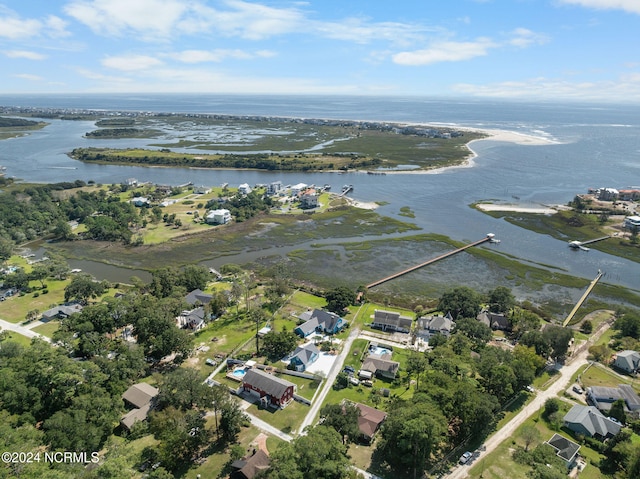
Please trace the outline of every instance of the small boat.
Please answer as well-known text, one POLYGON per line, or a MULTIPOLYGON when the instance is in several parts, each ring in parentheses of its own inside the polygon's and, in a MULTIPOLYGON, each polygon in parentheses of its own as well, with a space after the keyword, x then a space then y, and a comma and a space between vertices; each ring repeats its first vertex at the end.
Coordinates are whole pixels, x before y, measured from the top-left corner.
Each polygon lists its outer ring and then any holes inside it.
POLYGON ((323 189, 327 191, 331 189, 331 185, 327 184, 325 184, 323 188, 323 189))

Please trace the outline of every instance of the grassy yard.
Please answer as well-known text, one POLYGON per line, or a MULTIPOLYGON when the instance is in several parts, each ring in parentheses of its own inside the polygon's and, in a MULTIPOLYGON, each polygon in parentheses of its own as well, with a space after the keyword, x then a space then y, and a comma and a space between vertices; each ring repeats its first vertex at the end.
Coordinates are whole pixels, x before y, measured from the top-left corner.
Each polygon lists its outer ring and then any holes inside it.
POLYGON ((619 384, 630 384, 636 391, 640 393, 640 384, 632 378, 618 374, 609 368, 598 363, 594 363, 589 365, 577 372, 573 379, 574 381, 579 379, 584 388, 594 386, 611 387, 615 387, 619 384))
MULTIPOLYGON (((48 279, 46 282, 48 293, 43 295, 39 289, 23 295, 15 295, 0 303, 0 318, 4 319, 10 322, 17 323, 24 321, 27 313, 36 309, 40 312, 46 311, 55 305, 57 305, 64 301, 64 288, 70 283, 70 279, 62 281, 48 279)), ((40 288, 40 282, 31 282, 31 286, 40 288)))
POLYGON ((5 340, 17 343, 23 346, 24 347, 29 347, 31 343, 31 339, 27 337, 17 333, 9 331, 5 332, 7 333, 5 340))
POLYGON ((253 403, 247 410, 247 412, 263 420, 278 429, 288 434, 294 434, 298 432, 298 429, 309 410, 309 406, 293 400, 285 409, 275 409, 270 408, 264 409, 253 403))
POLYGON ((58 330, 60 324, 59 321, 51 321, 32 328, 32 331, 38 333, 47 337, 51 338, 54 332, 58 330))

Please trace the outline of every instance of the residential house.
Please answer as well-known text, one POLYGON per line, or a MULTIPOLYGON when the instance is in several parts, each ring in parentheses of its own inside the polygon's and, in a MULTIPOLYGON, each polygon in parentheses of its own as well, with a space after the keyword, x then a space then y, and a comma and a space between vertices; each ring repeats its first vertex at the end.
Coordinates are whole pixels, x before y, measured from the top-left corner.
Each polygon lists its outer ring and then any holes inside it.
POLYGON ((620 384, 617 388, 593 386, 586 389, 587 400, 601 411, 609 411, 613 403, 618 400, 622 399, 625 404, 625 410, 631 412, 640 411, 640 398, 633 388, 625 384, 620 384))
POLYGON ((261 449, 259 449, 250 456, 235 461, 230 465, 234 470, 229 477, 232 479, 252 479, 260 473, 269 469, 270 465, 270 457, 261 449))
POLYGON ((624 219, 623 226, 623 227, 631 230, 634 228, 640 228, 640 216, 628 216, 624 219))
POLYGON ((363 404, 355 403, 360 412, 358 419, 358 427, 362 439, 367 443, 371 443, 377 431, 386 418, 387 417, 387 413, 363 404))
POLYGON ((319 203, 318 202, 318 196, 315 194, 303 194, 300 198, 300 208, 303 209, 310 209, 318 207, 319 203))
POLYGON ((229 223, 232 219, 231 212, 227 209, 217 209, 208 211, 205 217, 205 223, 215 225, 221 224, 225 224, 229 223))
POLYGON ((612 365, 628 373, 632 374, 638 372, 640 369, 640 352, 635 351, 631 350, 626 350, 617 353, 612 365))
POLYGON ((623 189, 619 190, 619 199, 625 201, 635 201, 640 200, 640 190, 636 189, 623 189))
POLYGON ((213 299, 212 295, 205 293, 199 289, 195 289, 186 295, 185 302, 192 306, 198 304, 205 305, 209 303, 213 299))
POLYGON ((242 390, 258 397, 268 406, 279 408, 284 408, 293 400, 293 396, 297 388, 295 384, 257 369, 253 368, 247 370, 242 379, 242 390))
POLYGON ((572 468, 578 457, 578 452, 581 446, 570 440, 556 433, 546 443, 556 451, 556 455, 566 462, 568 468, 572 468))
POLYGON ((316 310, 304 312, 297 318, 305 322, 294 329, 295 333, 304 338, 315 332, 323 332, 327 334, 336 334, 347 325, 347 321, 334 313, 322 310, 315 309, 316 310))
POLYGON ((173 189, 174 188, 170 185, 156 185, 155 188, 155 192, 161 195, 162 195, 166 196, 171 194, 173 189))
POLYGON ((308 367, 310 365, 318 359, 320 352, 314 344, 310 343, 303 346, 298 346, 295 350, 290 359, 289 368, 290 369, 301 372, 305 371, 308 367))
POLYGON ((65 319, 73 314, 81 312, 84 306, 76 303, 67 303, 65 304, 59 305, 49 309, 43 312, 41 318, 43 321, 47 321, 57 319, 65 319))
POLYGON ((280 193, 283 189, 283 186, 281 181, 277 181, 269 184, 266 188, 266 194, 269 195, 276 195, 280 193))
POLYGON ((193 332, 197 331, 203 328, 206 324, 206 314, 203 307, 199 307, 192 310, 188 310, 182 311, 180 315, 176 317, 176 323, 178 327, 182 328, 187 329, 193 332))
POLYGON ((381 310, 375 310, 373 321, 371 326, 384 331, 392 331, 396 332, 409 333, 411 330, 413 319, 409 317, 400 315, 400 313, 381 310))
POLYGON ((563 418, 565 427, 576 433, 580 434, 600 440, 604 440, 614 436, 620 431, 621 425, 604 416, 596 407, 590 406, 575 405, 563 418))
POLYGON ((137 207, 142 207, 149 206, 150 202, 148 198, 144 197, 136 197, 131 200, 132 204, 137 207))
POLYGON ((481 311, 476 318, 479 321, 488 326, 493 330, 507 331, 511 329, 511 323, 505 315, 501 313, 493 313, 486 309, 481 311))
POLYGON ((297 196, 309 186, 303 183, 299 183, 290 187, 291 195, 292 196, 297 196))
POLYGON ((598 200, 605 201, 614 201, 618 199, 619 193, 618 189, 611 188, 600 188, 596 190, 596 196, 598 200))
POLYGON ((395 379, 396 376, 399 369, 399 362, 388 360, 389 355, 379 355, 371 354, 362 362, 361 371, 368 371, 377 376, 389 379, 395 379))
POLYGON ((153 406, 156 398, 159 393, 158 389, 146 383, 139 383, 133 385, 123 393, 122 398, 129 407, 134 407, 122 417, 120 422, 123 427, 130 430, 137 421, 143 421, 147 419, 149 412, 153 406))
POLYGON ((242 194, 243 195, 248 195, 252 190, 250 186, 246 183, 242 183, 244 184, 240 184, 238 188, 238 193, 242 194))
POLYGON ((441 334, 447 337, 450 335, 455 326, 455 324, 449 312, 446 316, 429 316, 418 318, 417 323, 417 336, 427 340, 434 334, 441 334))
POLYGON ((201 186, 195 186, 193 190, 194 194, 207 194, 211 192, 211 189, 203 185, 199 185, 201 186))

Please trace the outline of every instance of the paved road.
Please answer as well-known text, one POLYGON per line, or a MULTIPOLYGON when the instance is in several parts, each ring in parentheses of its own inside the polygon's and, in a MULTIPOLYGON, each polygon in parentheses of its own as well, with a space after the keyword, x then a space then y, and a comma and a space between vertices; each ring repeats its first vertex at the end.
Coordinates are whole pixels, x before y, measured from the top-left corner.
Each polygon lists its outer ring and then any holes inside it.
POLYGON ((360 330, 356 328, 351 331, 347 339, 343 344, 341 353, 336 359, 324 383, 321 391, 317 394, 309 411, 302 423, 299 432, 302 433, 306 427, 311 425, 319 412, 320 408, 337 377, 351 348, 353 341, 358 337, 360 330))
MULTIPOLYGON (((572 376, 582 367, 587 364, 588 347, 582 347, 579 353, 575 356, 571 358, 570 363, 566 364, 559 369, 560 376, 546 391, 539 391, 534 399, 518 413, 515 417, 499 430, 484 443, 481 450, 475 451, 472 460, 464 465, 458 465, 447 475, 443 478, 450 479, 462 479, 468 477, 468 471, 471 466, 478 463, 497 448, 503 441, 512 437, 516 429, 526 421, 531 416, 536 413, 543 407, 546 400, 553 397, 557 397, 557 394, 569 387, 572 376)), ((595 342, 610 326, 608 323, 603 323, 603 326, 590 338, 589 343, 595 342)))
POLYGON ((20 334, 29 338, 37 337, 51 343, 51 339, 47 337, 30 330, 29 328, 0 319, 0 329, 7 330, 20 334))

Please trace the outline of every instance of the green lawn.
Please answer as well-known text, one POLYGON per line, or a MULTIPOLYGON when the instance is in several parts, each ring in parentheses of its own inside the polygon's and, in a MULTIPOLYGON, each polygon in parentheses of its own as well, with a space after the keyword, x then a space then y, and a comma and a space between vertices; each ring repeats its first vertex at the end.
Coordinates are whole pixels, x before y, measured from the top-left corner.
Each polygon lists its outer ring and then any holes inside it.
POLYGON ((24 347, 29 347, 31 343, 31 339, 27 337, 17 333, 9 331, 7 331, 7 335, 5 340, 17 343, 23 346, 24 347))
POLYGON ((606 366, 600 365, 599 363, 595 363, 589 366, 589 365, 577 372, 573 379, 575 381, 579 376, 581 384, 585 387, 597 386, 608 387, 615 387, 619 384, 630 384, 634 389, 640 393, 640 384, 632 378, 625 376, 620 376, 606 366))
MULTIPOLYGON (((27 312, 37 309, 41 313, 64 301, 64 288, 70 283, 70 279, 62 281, 48 279, 44 282, 47 285, 48 293, 44 294, 39 290, 22 295, 13 296, 0 303, 0 318, 15 323, 19 323, 25 320, 27 312)), ((40 282, 31 282, 31 286, 40 288, 40 282)))
POLYGON ((60 324, 59 321, 51 321, 49 322, 33 328, 32 327, 32 331, 51 338, 54 332, 58 330, 60 324))
POLYGON ((252 404, 247 410, 247 412, 261 419, 280 430, 288 434, 294 434, 299 432, 298 429, 309 410, 309 406, 303 404, 293 400, 285 409, 266 409, 258 407, 256 404, 252 404))

